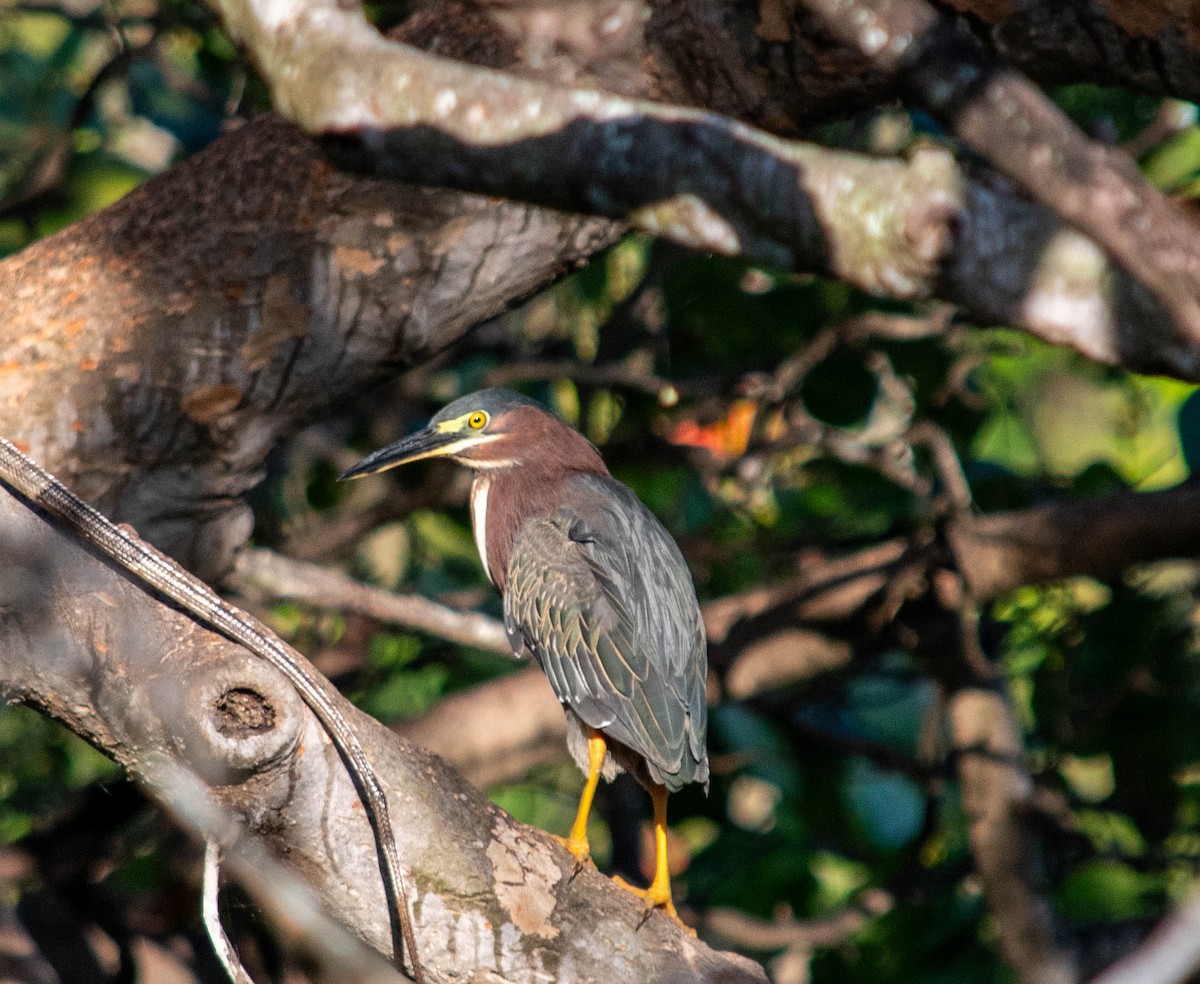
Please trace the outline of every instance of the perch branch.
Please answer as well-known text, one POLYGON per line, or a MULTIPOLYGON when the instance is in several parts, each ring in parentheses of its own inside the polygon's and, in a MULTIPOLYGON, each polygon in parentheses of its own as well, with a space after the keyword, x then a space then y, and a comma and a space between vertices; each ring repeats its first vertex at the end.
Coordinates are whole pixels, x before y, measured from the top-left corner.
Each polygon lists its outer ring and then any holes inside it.
POLYGON ((207 585, 126 528, 119 527, 84 502, 4 438, 0 436, 0 481, 27 499, 31 506, 43 511, 122 570, 175 603, 201 623, 240 644, 282 672, 320 721, 341 755, 360 790, 378 842, 380 862, 389 909, 395 919, 392 957, 402 969, 406 953, 417 984, 425 983, 407 904, 409 895, 398 854, 384 790, 363 747, 339 707, 339 693, 303 657, 258 620, 223 601, 207 585))
MULTIPOLYGON (((326 907, 377 951, 391 953, 391 923, 371 826, 351 778, 321 724, 278 670, 156 597, 74 541, 25 502, 0 488, 0 652, 0 693, 49 713, 119 761, 160 799, 174 805, 173 791, 160 780, 164 772, 202 776, 202 793, 241 821, 308 881, 326 907)), ((544 977, 547 962, 579 979, 605 979, 621 984, 676 977, 712 981, 762 982, 761 968, 735 955, 714 953, 663 916, 644 917, 643 903, 591 868, 573 875, 574 859, 551 838, 515 822, 438 760, 402 741, 334 693, 330 695, 350 723, 386 792, 400 855, 404 858, 423 965, 431 981, 458 978, 486 970, 498 981, 531 983, 544 977)))

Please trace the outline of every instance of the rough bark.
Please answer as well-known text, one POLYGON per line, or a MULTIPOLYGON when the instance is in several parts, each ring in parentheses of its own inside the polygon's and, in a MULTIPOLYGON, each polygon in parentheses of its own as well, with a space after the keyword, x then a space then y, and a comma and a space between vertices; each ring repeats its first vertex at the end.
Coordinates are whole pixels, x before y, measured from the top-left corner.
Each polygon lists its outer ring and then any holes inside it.
MULTIPOLYGON (((5 491, 0 496, 4 580, 0 584, 0 691, 51 713, 145 781, 160 777, 167 763, 199 774, 220 803, 302 873, 328 909, 380 952, 391 952, 391 934, 372 834, 349 776, 321 727, 275 670, 163 604, 63 536, 23 502, 5 491)), ((415 897, 412 901, 422 961, 432 981, 482 974, 495 981, 536 981, 549 974, 562 981, 763 980, 760 967, 740 957, 713 953, 660 913, 641 924, 644 904, 589 867, 573 877, 574 859, 548 835, 516 823, 441 762, 347 705, 345 709, 385 784, 398 844, 415 897)))
MULTIPOLYGON (((617 224, 454 193, 416 190, 334 171, 291 126, 269 119, 245 128, 106 211, 0 264, 0 417, 11 435, 109 513, 128 521, 206 577, 226 572, 250 532, 242 494, 258 480, 266 453, 295 429, 400 368, 422 360, 613 239, 617 224)), ((891 76, 860 56, 831 49, 822 31, 797 12, 764 27, 766 3, 660 0, 647 27, 644 68, 613 80, 622 93, 704 107, 700 114, 602 101, 633 125, 596 124, 589 152, 539 136, 518 151, 555 151, 553 165, 595 165, 614 139, 651 137, 655 183, 633 174, 635 193, 612 206, 517 158, 507 159, 424 132, 371 148, 393 173, 474 186, 460 169, 481 164, 492 170, 482 190, 511 192, 514 171, 550 203, 602 210, 713 247, 728 243, 728 228, 688 198, 671 200, 681 163, 711 171, 718 182, 750 182, 712 201, 742 209, 727 224, 759 257, 834 273, 889 297, 949 297, 981 320, 1004 320, 1108 362, 1195 377, 1197 349, 1100 247, 1000 183, 971 180, 941 151, 885 162, 778 141, 713 116, 712 110, 789 136, 810 121, 888 96, 891 76), (476 153, 436 172, 420 154, 447 148, 476 153), (675 153, 699 135, 710 141, 690 157, 675 153), (724 152, 749 155, 731 172, 724 152)), ((387 948, 370 836, 333 750, 279 680, 67 546, 1 493, 2 527, 57 586, 45 595, 29 590, 36 578, 0 578, 0 687, 53 713, 143 776, 149 754, 185 757, 207 770, 221 798, 298 865, 363 937, 387 948), (232 741, 214 722, 213 696, 231 687, 266 698, 251 705, 276 711, 272 725, 232 741)), ((527 979, 535 968, 628 980, 755 973, 665 931, 656 918, 636 934, 637 907, 589 869, 571 881, 566 857, 544 838, 506 819, 434 761, 363 720, 363 736, 392 780, 398 832, 421 896, 417 925, 442 976, 491 966, 500 979, 527 979), (588 943, 603 938, 603 963, 589 963, 588 943), (612 970, 614 946, 629 960, 612 970)), ((1026 5, 957 0, 974 35, 1039 81, 1106 78, 1185 96, 1199 96, 1195 18, 1160 4, 1074 2, 1026 5)), ((950 546, 977 598, 1023 582, 1074 572, 1108 574, 1165 546, 1145 547, 1151 502, 1132 498, 1111 508, 1133 519, 1108 539, 1092 540, 1110 507, 1096 506, 1095 525, 1062 526, 1056 514, 950 526, 950 546), (1024 545, 1002 572, 978 557, 1024 545)), ((871 564, 822 593, 804 578, 729 610, 716 646, 734 654, 753 643, 793 653, 798 622, 855 613, 940 555, 935 545, 885 544, 871 564)), ((1022 778, 988 759, 989 745, 1015 756, 1009 719, 995 712, 987 735, 970 731, 985 716, 967 692, 960 717, 965 781, 979 780, 974 845, 989 887, 1014 889, 1040 920, 1044 912, 1013 868, 1012 811, 1020 807, 1022 778)), ((604 162, 627 168, 648 160, 613 152, 604 162)))
MULTIPOLYGON (((238 132, 99 215, 0 263, 0 408, 10 435, 112 516, 128 521, 206 577, 224 572, 248 534, 248 515, 239 496, 258 480, 266 452, 288 434, 369 384, 459 338, 473 323, 511 304, 612 238, 613 225, 467 196, 409 189, 340 174, 326 166, 308 143, 278 121, 262 121, 238 132)), ((842 162, 861 171, 861 194, 826 200, 831 251, 843 257, 840 267, 870 286, 903 294, 940 291, 974 309, 980 318, 1023 324, 1105 361, 1188 374, 1194 352, 1171 341, 1155 306, 1090 243, 1038 209, 994 188, 966 183, 936 155, 923 165, 824 157, 831 188, 842 162), (888 212, 890 235, 875 241, 854 228, 856 213, 869 226, 888 212), (896 190, 907 182, 912 193, 898 212, 896 190)), ((682 95, 755 121, 761 111, 753 89, 767 78, 771 92, 798 88, 770 52, 822 38, 800 18, 790 42, 768 42, 756 34, 757 8, 743 3, 717 9, 695 2, 656 4, 646 33, 652 77, 636 82, 644 94, 682 95), (697 59, 726 51, 725 87, 685 58, 690 49, 697 59)), ((446 31, 429 28, 420 41, 437 49, 499 65, 514 57, 485 42, 449 44, 446 31)), ((855 73, 836 71, 837 58, 820 66, 837 77, 842 101, 855 73)))
MULTIPOLYGON (((1080 349, 1092 358, 1191 379, 1200 373, 1199 320, 1186 260, 1200 236, 1192 224, 1126 167, 1120 188, 1159 213, 1169 230, 1159 258, 1171 268, 1141 264, 1142 280, 1132 277, 1105 254, 1131 257, 1129 216, 1117 208, 1088 218, 1090 239, 1003 188, 969 180, 947 153, 926 149, 904 164, 833 152, 797 141, 785 141, 713 113, 547 83, 447 59, 381 37, 359 12, 322 0, 284 9, 241 0, 213 2, 232 35, 249 49, 281 110, 308 132, 320 136, 341 164, 390 177, 467 189, 619 218, 683 245, 747 257, 800 270, 830 273, 875 294, 904 299, 937 296, 957 302, 981 320, 1005 322, 1080 349)), ((1038 134, 1038 146, 1064 156, 1111 157, 1058 116, 1038 134)), ((1073 185, 1072 201, 1104 192, 1115 169, 1095 169, 1073 185)), ((1002 127, 1006 105, 994 105, 985 115, 1002 127)))
MULTIPOLYGON (((892 77, 860 52, 841 48, 802 3, 743 0, 653 0, 646 30, 647 56, 659 88, 654 97, 692 105, 702 105, 777 133, 796 133, 807 124, 890 101, 896 95, 892 77)), ((953 16, 988 52, 1045 86, 1091 81, 1200 102, 1200 24, 1191 5, 1118 0, 1101 4, 1088 0, 1061 0, 1051 3, 1016 3, 1009 0, 946 0, 934 6, 953 16)))
POLYGON ((310 142, 282 120, 265 118, 222 137, 203 152, 138 189, 113 206, 0 262, 0 411, 7 435, 109 516, 132 523, 148 538, 206 579, 227 571, 249 535, 251 518, 242 496, 261 480, 265 456, 285 437, 370 386, 448 346, 474 326, 549 282, 614 237, 614 225, 486 199, 344 176, 324 161, 310 142))

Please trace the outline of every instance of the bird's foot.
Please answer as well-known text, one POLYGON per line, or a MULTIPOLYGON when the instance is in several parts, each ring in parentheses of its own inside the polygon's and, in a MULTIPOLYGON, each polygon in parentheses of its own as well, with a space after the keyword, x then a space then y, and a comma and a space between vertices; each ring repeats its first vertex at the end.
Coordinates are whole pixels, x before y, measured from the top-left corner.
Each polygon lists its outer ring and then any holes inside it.
POLYGON ((632 885, 619 876, 612 876, 614 883, 643 899, 645 903, 645 910, 640 921, 639 926, 657 909, 661 909, 686 932, 693 937, 697 935, 695 930, 682 921, 674 906, 670 889, 669 883, 663 884, 656 880, 649 888, 643 889, 632 885))
POLYGON ((590 846, 586 837, 578 838, 572 836, 564 837, 557 835, 551 835, 575 858, 575 863, 572 877, 578 874, 590 860, 590 846))

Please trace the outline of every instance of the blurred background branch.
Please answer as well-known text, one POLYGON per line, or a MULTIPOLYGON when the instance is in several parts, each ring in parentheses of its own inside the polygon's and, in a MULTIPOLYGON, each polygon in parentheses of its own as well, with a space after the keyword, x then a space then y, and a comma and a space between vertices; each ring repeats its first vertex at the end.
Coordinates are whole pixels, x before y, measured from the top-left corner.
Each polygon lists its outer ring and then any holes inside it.
MULTIPOLYGON (((400 735, 441 754, 511 816, 564 832, 579 780, 563 759, 562 717, 537 669, 514 664, 468 529, 465 481, 438 466, 343 489, 332 478, 365 452, 417 427, 445 400, 482 385, 518 386, 581 428, 678 537, 701 595, 710 640, 713 794, 672 800, 671 859, 683 910, 708 940, 764 959, 776 982, 1088 980, 1103 970, 1167 982, 1191 973, 1186 936, 1200 847, 1197 499, 1200 422, 1190 270, 1200 169, 1200 46, 1192 13, 1130 2, 850 4, 867 19, 825 20, 821 2, 385 3, 305 9, 324 22, 279 21, 274 38, 321 42, 246 57, 208 10, 180 1, 6 4, 0 24, 0 411, 5 430, 97 504, 257 610, 391 731, 370 731, 385 749, 400 735), (319 145, 266 109, 272 101, 326 137, 319 145), (608 217, 598 218, 490 197, 494 193, 608 217)), ((92 749, 25 706, 0 714, 0 873, 22 974, 49 979, 221 979, 198 933, 197 851, 92 749)), ((129 694, 83 718, 52 671, 74 632, 102 668, 125 654, 111 612, 124 587, 49 596, 53 556, 24 548, 0 573, 0 626, 39 612, 38 689, 6 688, 108 751, 129 694)), ((414 749, 393 763, 406 791, 444 794, 445 817, 408 826, 487 845, 493 806, 414 749)), ((603 789, 591 838, 602 866, 638 878, 647 856, 641 803, 620 783, 603 789)), ((225 901, 231 937, 256 980, 295 980, 312 970, 234 887, 225 901)), ((171 632, 130 685, 201 680, 217 660, 187 631, 171 632)), ((495 939, 471 925, 429 935, 437 968, 486 973, 495 939)), ((571 881, 562 925, 596 926, 608 887, 590 870, 571 881)), ((300 806, 247 792, 242 807, 271 837, 286 838, 300 806)), ((351 843, 348 808, 303 873, 320 886, 338 885, 329 844, 351 843)), ((271 11, 231 0, 224 8, 237 37, 253 37, 271 11)), ((314 738, 297 775, 321 764, 314 738)), ((516 842, 532 849, 543 840, 514 825, 516 842)), ((343 923, 360 910, 331 893, 343 923)), ((484 886, 497 862, 476 857, 484 886)))

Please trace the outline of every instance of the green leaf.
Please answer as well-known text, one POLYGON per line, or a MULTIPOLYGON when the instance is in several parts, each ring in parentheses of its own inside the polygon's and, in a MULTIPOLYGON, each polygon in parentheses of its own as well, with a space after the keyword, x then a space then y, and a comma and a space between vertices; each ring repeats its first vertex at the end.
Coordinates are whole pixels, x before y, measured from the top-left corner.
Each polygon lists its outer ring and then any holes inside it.
POLYGON ((1074 920, 1085 923, 1133 918, 1144 915, 1148 896, 1162 890, 1161 879, 1141 873, 1121 861, 1098 860, 1081 865, 1067 877, 1059 894, 1059 901, 1064 913, 1074 920))

